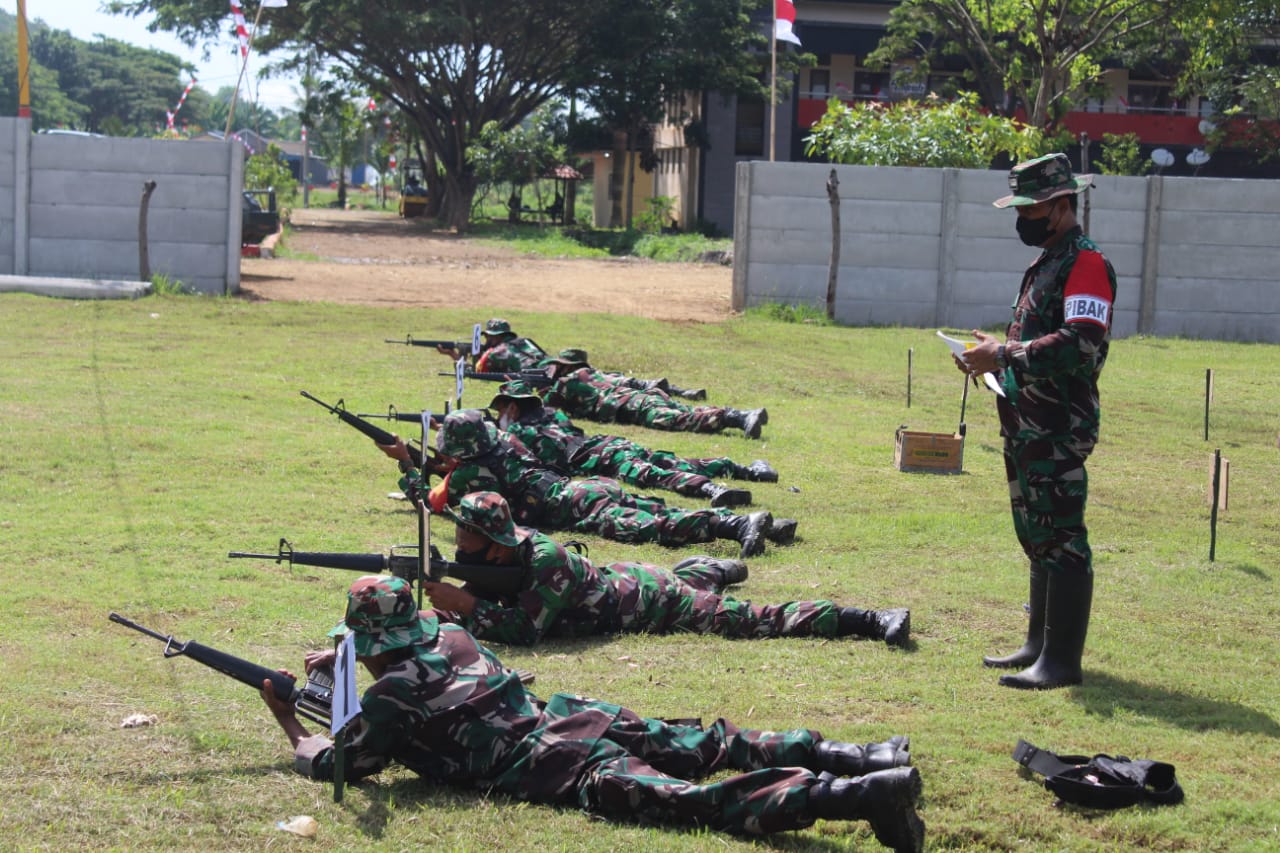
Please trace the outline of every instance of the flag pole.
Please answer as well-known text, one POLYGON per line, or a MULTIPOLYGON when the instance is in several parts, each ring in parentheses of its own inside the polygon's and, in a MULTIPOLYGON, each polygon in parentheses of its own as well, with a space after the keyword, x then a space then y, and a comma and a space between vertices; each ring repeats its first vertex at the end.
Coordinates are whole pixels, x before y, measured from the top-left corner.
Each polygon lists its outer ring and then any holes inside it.
POLYGON ((245 51, 235 90, 233 92, 229 106, 228 117, 224 134, 224 138, 230 137, 236 104, 241 83, 245 73, 254 38, 260 21, 264 4, 260 2, 258 7, 245 51))
POLYGON ((769 162, 773 162, 775 158, 776 138, 776 85, 777 63, 776 59, 777 37, 777 0, 772 0, 773 14, 769 37, 771 46, 771 68, 770 77, 769 120, 770 133, 769 146, 769 162))

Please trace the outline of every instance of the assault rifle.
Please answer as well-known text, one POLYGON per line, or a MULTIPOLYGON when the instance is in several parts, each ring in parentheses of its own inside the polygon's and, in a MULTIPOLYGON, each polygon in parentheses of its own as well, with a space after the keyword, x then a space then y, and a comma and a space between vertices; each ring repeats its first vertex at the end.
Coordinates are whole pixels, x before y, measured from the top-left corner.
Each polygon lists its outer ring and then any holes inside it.
MULTIPOLYGON (((228 558, 270 559, 277 563, 348 570, 370 575, 392 574, 412 583, 420 579, 420 560, 417 545, 393 546, 389 556, 378 553, 310 552, 295 551, 287 539, 281 537, 276 554, 239 552, 228 552, 228 558)), ((478 592, 500 597, 516 595, 523 588, 524 570, 522 566, 498 566, 483 564, 459 563, 443 559, 436 547, 431 545, 426 581, 441 582, 446 577, 452 577, 474 586, 478 592)))
MULTIPOLYGON (((395 435, 346 410, 341 397, 335 405, 329 405, 304 390, 300 392, 302 396, 316 403, 337 416, 343 421, 377 443, 383 445, 391 445, 395 443, 395 435)), ((424 456, 421 450, 406 443, 406 448, 410 458, 415 467, 425 470, 435 470, 438 466, 435 453, 431 453, 433 464, 424 467, 424 456)))
POLYGON ((451 349, 470 354, 472 347, 472 341, 468 340, 464 341, 428 339, 417 339, 408 334, 404 340, 392 339, 384 339, 384 342, 392 344, 402 344, 410 346, 451 349))
MULTIPOLYGON (((402 422, 421 423, 421 412, 399 412, 394 405, 389 405, 387 414, 362 413, 358 413, 357 417, 364 418, 387 419, 402 422)), ((431 426, 439 426, 439 417, 433 415, 431 419, 431 426)))
MULTIPOLYGON (((485 381, 504 382, 512 380, 520 380, 535 388, 541 388, 550 387, 554 380, 545 373, 539 370, 527 370, 508 372, 479 372, 468 369, 463 372, 464 379, 475 379, 485 381)), ((446 376, 455 376, 455 372, 441 372, 437 375, 446 376)))
POLYGON ((327 728, 330 726, 334 679, 333 669, 326 667, 316 668, 310 673, 304 686, 299 688, 294 678, 191 640, 179 643, 173 636, 159 633, 112 612, 109 616, 110 621, 126 626, 165 643, 163 654, 165 658, 186 656, 260 691, 264 680, 270 680, 276 697, 293 705, 299 714, 327 728))

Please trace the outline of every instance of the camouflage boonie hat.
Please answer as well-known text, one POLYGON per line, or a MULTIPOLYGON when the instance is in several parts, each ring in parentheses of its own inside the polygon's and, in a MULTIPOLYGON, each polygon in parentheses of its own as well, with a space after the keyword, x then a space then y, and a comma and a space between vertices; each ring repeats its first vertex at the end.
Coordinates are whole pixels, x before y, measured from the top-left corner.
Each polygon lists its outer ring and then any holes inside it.
POLYGON ((501 545, 516 547, 530 537, 534 531, 527 528, 515 526, 508 503, 502 495, 491 491, 467 493, 461 500, 457 509, 446 507, 446 513, 458 524, 481 534, 501 545))
POLYGON ((479 409, 465 409, 453 412, 445 417, 438 432, 437 448, 440 453, 453 457, 467 459, 480 455, 493 448, 497 441, 497 429, 488 419, 484 411, 479 409))
POLYGON ((492 318, 486 322, 483 330, 483 334, 488 335, 497 335, 514 334, 509 322, 504 319, 498 318, 492 318))
POLYGON ((583 349, 577 348, 568 348, 560 351, 558 355, 549 360, 553 362, 566 365, 573 365, 577 364, 584 365, 588 364, 587 352, 583 349))
POLYGON ((1009 172, 1009 183, 1011 194, 998 199, 992 203, 996 208, 1004 208, 1031 205, 1065 195, 1079 193, 1092 185, 1093 174, 1073 176, 1068 158, 1064 153, 1054 153, 1017 164, 1009 172))
POLYGON ((351 632, 354 637, 356 655, 366 657, 411 645, 424 638, 424 629, 409 583, 401 578, 388 576, 363 576, 350 586, 345 619, 328 633, 332 637, 351 632))
POLYGON ((523 412, 526 404, 536 402, 537 407, 542 405, 542 400, 536 389, 525 381, 516 379, 503 383, 489 405, 490 409, 497 409, 511 402, 519 403, 523 412))

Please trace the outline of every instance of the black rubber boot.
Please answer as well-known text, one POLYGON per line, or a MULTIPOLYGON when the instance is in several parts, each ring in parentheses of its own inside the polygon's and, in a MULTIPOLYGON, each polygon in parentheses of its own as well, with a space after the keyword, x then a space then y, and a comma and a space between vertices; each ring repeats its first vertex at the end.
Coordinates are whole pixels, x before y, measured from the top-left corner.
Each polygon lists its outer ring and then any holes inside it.
POLYGON ((755 439, 760 438, 761 431, 761 427, 768 423, 768 414, 766 408, 744 411, 744 420, 742 428, 746 438, 755 439))
POLYGON ((713 531, 716 538, 734 539, 740 543, 739 559, 743 559, 763 553, 765 540, 764 533, 772 522, 772 515, 766 510, 745 515, 732 515, 717 519, 713 531))
POLYGON ((765 531, 765 537, 776 544, 785 544, 793 541, 798 525, 798 521, 794 519, 774 519, 768 530, 765 531))
POLYGON ((752 494, 749 490, 725 487, 711 482, 705 482, 698 491, 702 497, 709 498, 713 507, 732 507, 748 505, 752 503, 752 494))
POLYGON ((884 640, 888 645, 901 647, 906 645, 909 640, 910 628, 910 613, 909 609, 866 610, 850 607, 840 608, 837 636, 848 636, 853 635, 884 640))
POLYGON ((925 825, 914 809, 922 789, 919 772, 914 767, 898 767, 853 778, 837 777, 824 773, 809 791, 809 808, 812 815, 819 818, 839 820, 867 820, 879 842, 897 853, 923 853, 925 825))
POLYGON ((996 668, 1025 668, 1033 664, 1039 657, 1043 648, 1047 583, 1047 570, 1037 563, 1033 562, 1030 568, 1029 616, 1026 641, 1020 649, 1006 656, 987 656, 982 659, 985 666, 996 668))
POLYGON ((1082 683, 1082 657, 1090 615, 1093 583, 1092 572, 1065 576, 1060 573, 1049 573, 1047 588, 1044 642, 1040 656, 1030 667, 1016 674, 1000 676, 1001 685, 1022 689, 1050 689, 1082 683))
POLYGON ((854 744, 845 742, 824 740, 815 745, 814 758, 809 769, 833 773, 838 776, 858 776, 895 767, 910 765, 909 740, 906 736, 893 736, 885 743, 854 744))
POLYGON ((748 579, 749 573, 747 565, 740 560, 712 558, 708 556, 698 556, 684 559, 672 567, 672 572, 687 567, 697 566, 718 571, 720 578, 718 586, 724 587, 744 582, 748 579))

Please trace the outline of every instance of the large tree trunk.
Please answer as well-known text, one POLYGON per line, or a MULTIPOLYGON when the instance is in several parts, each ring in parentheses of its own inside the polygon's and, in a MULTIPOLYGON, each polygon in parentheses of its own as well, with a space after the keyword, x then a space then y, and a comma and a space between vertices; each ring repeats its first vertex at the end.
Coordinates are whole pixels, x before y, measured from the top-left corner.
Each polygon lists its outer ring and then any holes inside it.
POLYGON ((436 156, 434 150, 425 149, 419 139, 415 144, 420 162, 423 166, 423 173, 422 177, 427 190, 428 200, 423 214, 432 219, 438 219, 442 212, 445 193, 445 184, 440 175, 436 156))
POLYGON ((627 152, 627 138, 625 134, 615 131, 613 138, 612 166, 609 181, 611 206, 609 223, 609 227, 620 227, 623 223, 623 203, 625 191, 625 180, 627 152))
POLYGON ((444 205, 441 215, 447 226, 453 229, 460 234, 469 231, 471 208, 477 188, 477 182, 474 176, 469 174, 460 175, 449 173, 443 177, 446 188, 444 205))

